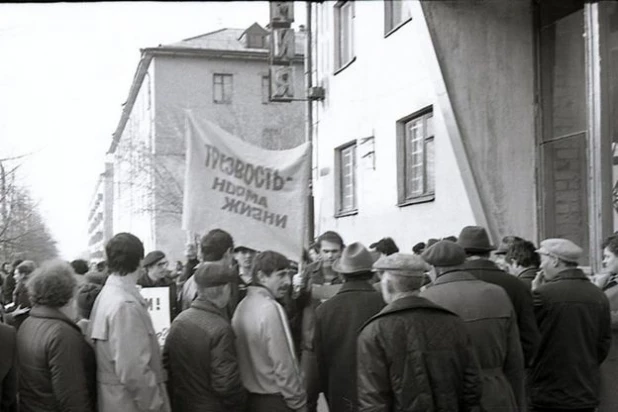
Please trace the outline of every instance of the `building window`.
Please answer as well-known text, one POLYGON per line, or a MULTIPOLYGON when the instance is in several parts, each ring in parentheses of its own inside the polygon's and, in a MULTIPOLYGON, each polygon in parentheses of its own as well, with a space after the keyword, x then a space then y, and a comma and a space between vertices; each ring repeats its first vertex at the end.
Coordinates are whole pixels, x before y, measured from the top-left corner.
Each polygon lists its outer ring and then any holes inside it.
POLYGON ((255 48, 260 49, 264 48, 264 36, 261 34, 247 34, 248 49, 249 48, 255 48))
POLYGON ((335 149, 336 159, 335 157, 336 177, 336 216, 340 216, 353 213, 357 211, 356 183, 357 183, 356 172, 356 141, 345 145, 335 149))
POLYGON ((262 103, 267 105, 270 101, 270 80, 268 75, 265 75, 261 77, 261 85, 262 103))
POLYGON ((232 102, 233 80, 233 76, 230 74, 214 74, 213 79, 213 99, 214 103, 224 104, 228 104, 232 102))
POLYGON ((398 160, 399 194, 398 204, 403 205, 424 201, 433 200, 435 196, 434 136, 433 127, 433 114, 432 109, 426 109, 421 112, 398 122, 398 160))
POLYGON ((354 57, 354 1, 343 1, 336 4, 335 9, 335 29, 336 37, 335 52, 336 70, 341 69, 353 61, 354 57))
POLYGON ((411 15, 409 6, 406 1, 394 0, 385 0, 384 4, 385 12, 385 24, 384 28, 385 34, 389 34, 397 28, 407 22, 411 20, 411 15))

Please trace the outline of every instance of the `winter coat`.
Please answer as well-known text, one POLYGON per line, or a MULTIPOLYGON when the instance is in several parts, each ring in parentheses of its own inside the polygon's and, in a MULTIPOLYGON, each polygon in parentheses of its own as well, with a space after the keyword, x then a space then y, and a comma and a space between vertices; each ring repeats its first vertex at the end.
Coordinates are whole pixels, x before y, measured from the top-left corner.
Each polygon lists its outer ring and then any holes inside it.
POLYGON ((598 287, 591 283, 580 269, 572 268, 560 272, 558 276, 534 290, 534 303, 535 313, 541 334, 541 343, 530 374, 530 394, 532 406, 540 408, 560 408, 571 409, 596 407, 599 400, 600 373, 599 366, 606 358, 611 342, 611 326, 609 304, 607 297, 598 287))
POLYGON ((618 410, 618 392, 617 388, 618 380, 618 285, 614 285, 609 288, 604 290, 604 292, 608 299, 610 307, 612 338, 609 354, 601 366, 601 383, 600 402, 598 412, 614 412, 618 410))
POLYGON ((319 372, 313 376, 307 376, 308 396, 309 409, 315 411, 319 393, 324 393, 330 410, 344 412, 357 411, 357 392, 356 351, 358 332, 365 322, 380 311, 385 305, 381 296, 366 280, 347 280, 335 296, 317 307, 314 341, 313 345, 316 357, 317 368, 308 369, 319 372))
POLYGON ((20 412, 88 412, 96 410, 96 363, 94 351, 84 338, 79 328, 68 318, 57 309, 44 306, 35 306, 30 310, 30 315, 22 324, 17 334, 17 339, 19 366, 19 380, 20 412))
POLYGON ((211 412, 244 411, 246 399, 246 393, 240 378, 234 341, 235 337, 230 322, 222 311, 209 302, 198 298, 192 303, 191 307, 180 314, 172 324, 164 346, 163 359, 168 375, 168 390, 173 412, 194 412, 207 411, 211 412))
POLYGON ((146 308, 146 303, 140 294, 131 275, 126 276, 110 275, 95 302, 91 315, 88 334, 93 341, 97 360, 98 412, 167 412, 171 410, 165 386, 166 375, 162 365, 159 343, 149 315, 146 308))
POLYGON ((423 298, 416 296, 409 296, 394 301, 367 322, 360 332, 357 349, 358 393, 359 412, 447 412, 470 411, 479 406, 482 388, 478 365, 466 326, 457 315, 423 298))
POLYGON ((471 274, 480 280, 500 286, 505 290, 510 299, 516 314, 521 344, 525 361, 525 366, 529 366, 533 360, 540 341, 540 336, 533 311, 531 290, 520 280, 511 275, 507 274, 496 266, 495 263, 487 259, 467 260, 463 266, 463 270, 471 274))
POLYGON ((529 268, 525 269, 520 273, 517 276, 517 277, 527 288, 531 290, 532 288, 532 281, 535 279, 537 272, 540 269, 532 267, 534 268, 529 268))
POLYGON ((483 382, 482 409, 487 411, 516 412, 526 403, 524 391, 524 362, 514 310, 508 297, 503 289, 495 285, 478 280, 470 274, 459 270, 455 270, 443 274, 429 287, 419 295, 459 315, 465 323, 472 340, 481 369, 483 382))
POLYGON ((15 329, 4 324, 0 324, 0 346, 2 349, 0 352, 0 411, 5 412, 17 412, 17 367, 16 336, 15 329))

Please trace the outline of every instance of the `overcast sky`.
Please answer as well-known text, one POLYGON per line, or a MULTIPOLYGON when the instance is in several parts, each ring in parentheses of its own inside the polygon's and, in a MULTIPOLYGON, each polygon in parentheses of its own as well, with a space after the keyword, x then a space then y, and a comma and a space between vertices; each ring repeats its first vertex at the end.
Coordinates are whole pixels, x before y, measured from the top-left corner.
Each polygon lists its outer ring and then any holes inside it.
MULTIPOLYGON (((168 3, 146 2, 111 3, 0 4, 0 159, 10 155, 33 153, 24 160, 21 178, 39 204, 41 211, 56 240, 63 258, 74 259, 87 250, 87 218, 89 204, 98 175, 103 171, 105 154, 121 114, 121 104, 125 102, 140 55, 139 49, 174 42, 222 28, 245 28, 254 22, 264 25, 269 21, 268 2, 180 2, 168 3)), ((295 3, 296 23, 304 23, 305 16, 303 3, 295 3)))

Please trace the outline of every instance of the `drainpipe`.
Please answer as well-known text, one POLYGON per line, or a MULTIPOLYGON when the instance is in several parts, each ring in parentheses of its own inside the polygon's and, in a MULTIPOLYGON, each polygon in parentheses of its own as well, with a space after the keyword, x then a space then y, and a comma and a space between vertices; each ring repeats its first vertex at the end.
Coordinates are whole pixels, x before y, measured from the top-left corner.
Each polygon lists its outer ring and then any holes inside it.
MULTIPOLYGON (((314 230, 314 208, 313 185, 313 100, 307 99, 306 131, 307 135, 307 141, 309 145, 309 169, 308 194, 307 227, 308 245, 312 243, 315 237, 314 230)), ((312 76, 313 67, 312 56, 312 1, 306 1, 306 37, 305 60, 305 74, 307 91, 313 87, 312 76)))

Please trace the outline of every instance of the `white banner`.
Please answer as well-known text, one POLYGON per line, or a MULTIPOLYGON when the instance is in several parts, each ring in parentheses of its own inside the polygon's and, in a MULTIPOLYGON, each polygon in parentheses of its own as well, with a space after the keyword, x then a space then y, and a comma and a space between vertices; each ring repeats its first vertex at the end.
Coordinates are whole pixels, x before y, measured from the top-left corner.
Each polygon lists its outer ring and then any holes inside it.
POLYGON ((141 287, 140 292, 147 303, 147 309, 151 317, 154 329, 157 335, 157 338, 161 347, 162 347, 168 334, 171 322, 170 303, 170 287, 151 287, 145 288, 141 287))
POLYGON ((209 121, 198 119, 188 112, 186 126, 186 162, 183 213, 183 229, 203 234, 212 229, 219 228, 229 232, 237 245, 243 245, 260 251, 273 250, 297 261, 302 254, 309 167, 309 147, 307 143, 290 150, 266 150, 252 145, 228 133, 209 121))

